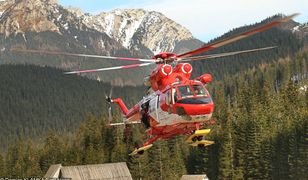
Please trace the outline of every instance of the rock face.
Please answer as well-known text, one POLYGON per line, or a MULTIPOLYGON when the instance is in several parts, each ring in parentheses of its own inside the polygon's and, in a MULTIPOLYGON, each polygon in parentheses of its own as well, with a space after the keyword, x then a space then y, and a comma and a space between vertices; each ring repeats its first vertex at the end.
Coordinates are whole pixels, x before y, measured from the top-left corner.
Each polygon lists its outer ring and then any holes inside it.
POLYGON ((0 32, 8 36, 13 33, 23 33, 27 31, 39 32, 46 31, 52 31, 59 32, 59 28, 55 23, 53 18, 59 12, 58 8, 57 1, 53 0, 46 0, 42 1, 34 0, 24 0, 22 1, 5 1, 1 7, 3 12, 1 17, 1 21, 0 32))
POLYGON ((308 22, 306 23, 301 24, 292 20, 288 22, 281 25, 280 28, 284 30, 290 31, 298 37, 299 39, 303 40, 304 45, 308 47, 308 22))
MULTIPOLYGON (((141 9, 121 10, 118 9, 108 13, 103 13, 96 15, 91 15, 76 8, 65 8, 59 5, 57 0, 0 0, 0 49, 4 50, 12 48, 37 49, 80 53, 104 55, 127 57, 134 57, 151 58, 154 54, 164 51, 175 52, 185 52, 199 47, 204 44, 198 40, 193 38, 192 34, 185 28, 157 12, 149 12, 141 9)), ((54 66, 69 70, 94 68, 116 66, 125 64, 127 62, 122 62, 102 60, 86 61, 83 59, 72 57, 40 56, 33 54, 13 54, 7 51, 7 54, 1 53, 0 64, 7 63, 27 63, 54 66)), ((143 67, 143 69, 124 71, 117 71, 117 76, 113 73, 89 74, 87 76, 104 81, 112 81, 119 85, 124 85, 128 84, 132 85, 142 83, 142 78, 144 74, 148 74, 149 69, 143 67)))
POLYGON ((296 34, 300 39, 303 39, 305 46, 308 47, 308 23, 303 23, 305 24, 298 24, 298 25, 293 27, 292 32, 296 34))
MULTIPOLYGON (((194 38, 190 32, 184 27, 169 19, 162 14, 157 12, 150 12, 140 9, 126 9, 122 10, 118 9, 108 13, 104 12, 97 15, 91 15, 76 8, 64 8, 58 4, 56 0, 5 0, 0 2, 0 33, 7 37, 13 34, 24 33, 28 31, 35 32, 42 32, 49 31, 61 34, 72 33, 72 28, 78 31, 89 31, 94 30, 106 35, 111 39, 115 41, 123 48, 123 47, 130 51, 132 55, 141 55, 149 57, 161 52, 174 52, 176 49, 178 52, 195 49, 189 45, 194 44, 198 47, 203 46, 202 42, 194 38), (191 41, 194 43, 182 43, 191 41), (181 48, 176 47, 180 45, 181 48)), ((105 46, 103 41, 101 45, 105 46)), ((107 53, 108 50, 102 52, 107 53)))
MULTIPOLYGON (((46 32, 52 32, 71 39, 80 46, 86 49, 94 49, 96 54, 116 55, 120 51, 129 51, 114 39, 109 37, 106 33, 97 31, 88 27, 88 26, 84 24, 82 20, 77 16, 61 6, 57 4, 57 0, 8 0, 4 1, 0 1, 0 12, 2 12, 0 18, 0 34, 5 35, 5 37, 14 36, 21 34, 23 35, 25 40, 27 40, 26 33, 31 32, 39 33, 46 32)), ((125 53, 123 54, 132 55, 129 53, 125 53)))
MULTIPOLYGON (((142 52, 148 55, 156 54, 162 52, 173 52, 177 49, 180 51, 180 49, 176 47, 183 41, 193 41, 196 46, 200 47, 203 43, 193 37, 191 33, 184 27, 171 20, 160 13, 152 11, 151 12, 140 9, 117 9, 108 13, 104 12, 98 15, 93 16, 82 12, 81 10, 74 8, 70 8, 69 11, 73 13, 83 21, 88 27, 107 34, 110 37, 116 40, 128 49, 142 52)), ((183 51, 191 50, 196 47, 186 48, 182 48, 183 51)))

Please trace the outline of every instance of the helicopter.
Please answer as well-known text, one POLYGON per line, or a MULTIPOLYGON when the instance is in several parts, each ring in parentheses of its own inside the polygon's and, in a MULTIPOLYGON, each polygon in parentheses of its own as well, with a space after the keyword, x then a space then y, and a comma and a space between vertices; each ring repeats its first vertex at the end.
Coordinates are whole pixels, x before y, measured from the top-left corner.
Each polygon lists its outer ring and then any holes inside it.
POLYGON ((87 57, 139 62, 143 63, 95 69, 81 70, 66 72, 64 74, 76 74, 123 69, 137 68, 156 64, 156 66, 149 75, 144 78, 144 83, 149 89, 148 93, 136 104, 132 108, 128 109, 121 98, 111 98, 111 95, 105 97, 109 106, 108 110, 110 122, 111 120, 111 103, 117 104, 123 113, 123 122, 119 123, 110 123, 110 126, 126 125, 138 123, 142 123, 146 129, 145 131, 150 137, 142 145, 136 144, 133 152, 129 155, 140 155, 153 146, 153 143, 158 140, 167 140, 173 137, 181 135, 188 136, 186 142, 192 146, 203 147, 214 144, 214 141, 207 140, 206 137, 212 130, 207 127, 216 123, 212 118, 214 110, 214 103, 206 87, 213 79, 211 74, 204 74, 197 77, 198 78, 191 79, 193 68, 189 62, 212 59, 241 54, 269 50, 277 47, 276 46, 224 53, 195 56, 195 55, 215 49, 277 26, 294 18, 298 14, 293 14, 270 22, 247 31, 219 41, 211 43, 195 50, 178 55, 174 53, 167 52, 163 52, 153 56, 152 59, 147 59, 93 55, 68 53, 64 52, 47 51, 37 50, 11 49, 12 51, 53 55, 61 55, 81 57, 87 57))

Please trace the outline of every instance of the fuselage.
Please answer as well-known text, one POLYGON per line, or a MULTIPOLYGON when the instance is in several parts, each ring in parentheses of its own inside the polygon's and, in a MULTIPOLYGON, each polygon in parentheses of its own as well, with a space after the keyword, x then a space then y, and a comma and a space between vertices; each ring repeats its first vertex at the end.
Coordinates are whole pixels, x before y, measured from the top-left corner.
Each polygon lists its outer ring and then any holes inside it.
POLYGON ((196 128, 195 123, 201 123, 207 121, 211 119, 214 108, 214 104, 210 95, 207 90, 201 82, 196 80, 190 80, 185 83, 174 83, 166 87, 163 91, 158 90, 142 100, 141 107, 148 106, 148 113, 151 125, 151 129, 148 133, 152 135, 163 135, 182 134, 188 133, 196 128))
MULTIPOLYGON (((145 85, 149 86, 150 92, 140 101, 130 109, 128 110, 121 99, 114 99, 113 102, 118 103, 120 106, 125 116, 127 122, 140 121, 146 126, 148 134, 159 136, 162 138, 169 138, 175 135, 190 133, 203 123, 208 121, 211 119, 214 108, 214 104, 210 95, 206 87, 207 84, 212 81, 211 75, 205 74, 195 79, 190 79, 192 72, 192 66, 188 63, 180 63, 173 67, 168 64, 158 64, 149 76, 145 78, 145 85)), ((155 58, 167 58, 175 55, 171 53, 157 55, 155 58)))

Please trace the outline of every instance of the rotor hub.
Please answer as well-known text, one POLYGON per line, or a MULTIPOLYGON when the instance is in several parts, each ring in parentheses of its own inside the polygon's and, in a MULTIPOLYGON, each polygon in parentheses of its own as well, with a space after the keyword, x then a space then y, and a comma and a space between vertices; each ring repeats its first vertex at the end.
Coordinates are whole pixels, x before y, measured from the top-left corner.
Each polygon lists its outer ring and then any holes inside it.
POLYGON ((177 55, 174 53, 167 52, 163 52, 158 54, 154 56, 153 55, 153 59, 156 59, 158 64, 167 63, 169 63, 175 61, 177 59, 177 55))

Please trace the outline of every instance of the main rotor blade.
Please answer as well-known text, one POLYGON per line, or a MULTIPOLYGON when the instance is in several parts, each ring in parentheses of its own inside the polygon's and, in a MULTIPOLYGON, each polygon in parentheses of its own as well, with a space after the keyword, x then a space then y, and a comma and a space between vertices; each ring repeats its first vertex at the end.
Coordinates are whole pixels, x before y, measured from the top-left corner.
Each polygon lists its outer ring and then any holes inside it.
POLYGON ((126 69, 139 67, 151 65, 156 63, 142 63, 140 64, 135 64, 123 66, 110 67, 106 68, 95 69, 85 70, 80 70, 68 72, 63 73, 66 74, 72 74, 87 73, 93 72, 106 71, 111 70, 122 69, 126 69))
POLYGON ((11 49, 11 51, 19 52, 30 53, 40 54, 53 55, 62 55, 67 56, 84 57, 95 58, 108 59, 119 60, 132 61, 149 62, 157 62, 153 59, 145 59, 133 58, 119 57, 105 56, 97 55, 79 54, 75 53, 61 52, 55 51, 37 50, 33 50, 17 49, 13 48, 15 49, 11 49))
POLYGON ((183 62, 199 60, 211 59, 215 58, 219 58, 223 57, 236 55, 241 54, 249 53, 254 52, 267 50, 277 48, 277 46, 272 46, 274 47, 269 47, 253 49, 249 50, 237 51, 224 53, 212 54, 202 56, 198 56, 182 59, 177 60, 179 61, 183 61, 183 62))
POLYGON ((293 14, 289 16, 287 16, 278 20, 273 21, 264 25, 259 26, 243 33, 238 34, 229 38, 214 42, 201 48, 185 53, 177 56, 179 57, 177 58, 183 58, 187 57, 212 50, 219 47, 226 45, 244 38, 251 36, 255 34, 269 29, 280 24, 288 21, 298 15, 299 14, 293 14))

